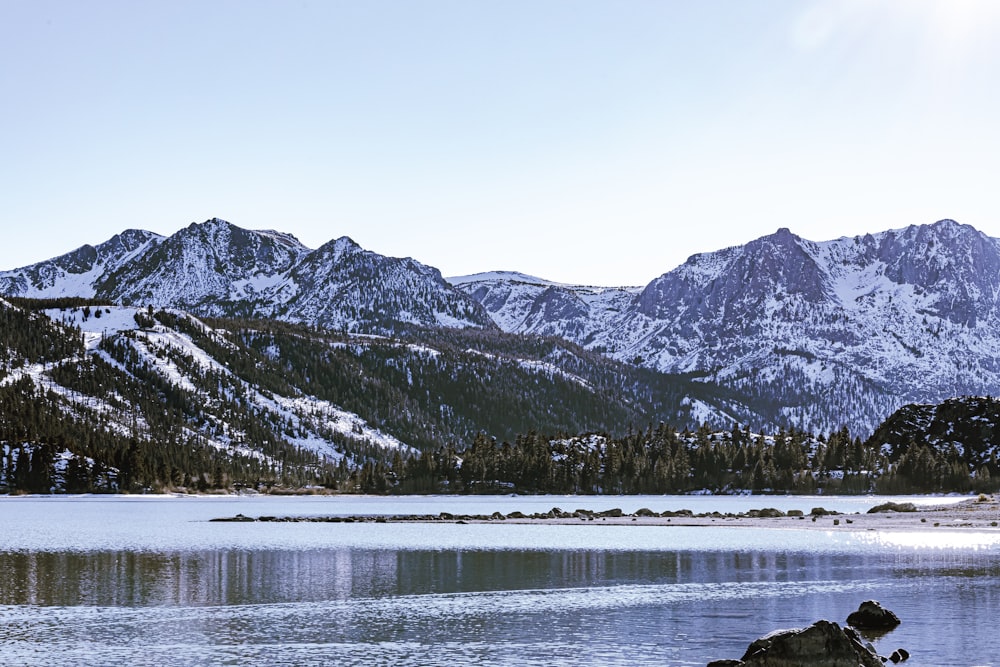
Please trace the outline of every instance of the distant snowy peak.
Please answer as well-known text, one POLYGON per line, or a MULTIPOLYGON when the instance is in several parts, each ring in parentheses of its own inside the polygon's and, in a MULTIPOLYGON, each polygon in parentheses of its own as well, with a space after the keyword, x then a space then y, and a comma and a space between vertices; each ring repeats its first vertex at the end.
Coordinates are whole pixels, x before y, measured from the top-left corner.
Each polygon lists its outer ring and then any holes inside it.
POLYGON ((158 243, 156 247, 101 277, 95 284, 95 292, 118 303, 168 305, 208 315, 250 314, 244 302, 257 296, 247 293, 246 286, 255 282, 269 283, 269 278, 288 270, 309 250, 300 244, 290 244, 287 239, 245 230, 223 220, 215 218, 203 223, 190 225, 158 243))
POLYGON ((462 276, 447 277, 446 280, 453 285, 457 286, 473 283, 481 283, 502 282, 521 283, 529 285, 554 286, 568 286, 563 284, 547 280, 515 271, 491 271, 462 276))
POLYGON ((637 312, 651 319, 674 320, 678 318, 718 320, 737 317, 758 319, 759 315, 792 317, 802 308, 843 310, 856 314, 880 299, 906 298, 911 305, 933 315, 969 325, 994 310, 1000 286, 1000 248, 997 241, 972 228, 947 219, 938 223, 824 242, 807 241, 784 229, 741 246, 693 256, 686 263, 651 282, 637 299, 637 312))
POLYGON ((495 271, 447 279, 454 285, 484 306, 501 329, 509 332, 559 336, 585 344, 593 339, 601 329, 611 326, 624 310, 630 307, 641 288, 635 287, 600 287, 563 284, 516 272, 495 271))
POLYGON ((354 330, 391 330, 399 325, 466 327, 496 327, 481 305, 443 280, 439 271, 408 258, 390 258, 365 250, 345 235, 311 251, 293 236, 271 230, 249 231, 217 217, 201 223, 193 223, 168 237, 131 229, 96 247, 86 246, 66 255, 22 269, 0 273, 0 294, 40 297, 63 296, 97 297, 128 305, 183 308, 199 315, 279 318, 354 330))
POLYGON ((410 258, 391 258, 365 250, 348 237, 342 237, 326 244, 303 258, 288 274, 289 283, 296 286, 296 292, 278 307, 281 316, 288 319, 356 330, 391 327, 393 323, 422 326, 469 327, 496 327, 481 305, 447 283, 437 269, 422 264, 410 258))
POLYGON ((461 276, 453 276, 445 278, 449 283, 456 286, 473 284, 496 283, 516 283, 535 286, 565 288, 577 292, 587 292, 600 293, 608 291, 626 291, 638 293, 642 286, 617 286, 613 287, 567 283, 558 282, 515 271, 489 271, 461 276))

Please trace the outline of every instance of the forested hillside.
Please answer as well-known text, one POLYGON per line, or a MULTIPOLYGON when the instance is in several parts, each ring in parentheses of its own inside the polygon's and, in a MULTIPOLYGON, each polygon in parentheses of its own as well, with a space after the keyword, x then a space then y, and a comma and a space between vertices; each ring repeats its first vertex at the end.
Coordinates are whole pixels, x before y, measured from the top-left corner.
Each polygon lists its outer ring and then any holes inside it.
POLYGON ((411 329, 395 339, 264 320, 198 320, 180 311, 129 308, 80 299, 12 301, 0 303, 4 319, 3 348, 0 487, 17 490, 123 491, 252 487, 259 489, 317 486, 347 491, 368 487, 362 482, 417 453, 445 448, 464 449, 480 433, 507 440, 530 430, 574 433, 589 430, 620 432, 655 415, 687 423, 690 419, 685 378, 672 378, 608 360, 559 340, 506 335, 496 331, 411 329))
POLYGON ((698 425, 699 404, 726 405, 726 393, 711 384, 616 362, 559 339, 479 330, 410 328, 390 338, 266 320, 198 319, 180 311, 128 308, 99 301, 11 299, 0 304, 0 490, 19 492, 112 492, 323 489, 342 492, 519 492, 536 493, 841 492, 845 493, 990 490, 999 474, 994 443, 1000 410, 991 398, 952 401, 942 406, 910 406, 897 413, 865 443, 843 428, 825 435, 792 430, 763 434, 735 424, 698 425))
POLYGON ((155 327, 152 317, 131 309, 126 311, 96 303, 65 305, 65 322, 54 321, 44 314, 0 302, 0 340, 4 340, 4 363, 0 373, 0 487, 39 493, 55 489, 73 492, 157 490, 171 488, 201 490, 232 487, 331 483, 335 470, 315 454, 280 437, 286 424, 247 409, 246 388, 214 369, 197 364, 179 348, 142 333, 141 326, 155 327), (88 337, 74 322, 79 320, 95 324, 103 320, 112 326, 125 315, 133 317, 135 327, 110 336, 88 337), (172 382, 170 373, 183 366, 188 374, 172 382))

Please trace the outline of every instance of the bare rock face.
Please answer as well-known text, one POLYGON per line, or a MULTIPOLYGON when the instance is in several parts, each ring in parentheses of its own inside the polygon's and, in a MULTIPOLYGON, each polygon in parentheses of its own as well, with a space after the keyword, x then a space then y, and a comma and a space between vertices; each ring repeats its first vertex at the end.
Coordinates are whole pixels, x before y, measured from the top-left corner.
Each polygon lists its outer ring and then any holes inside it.
POLYGON ((821 620, 806 628, 775 631, 751 643, 740 661, 728 660, 709 663, 710 667, 883 667, 883 661, 870 646, 864 643, 854 630, 841 628, 836 622, 821 620))
POLYGON ((879 602, 872 600, 862 602, 858 610, 850 614, 847 618, 847 624, 860 630, 883 632, 891 630, 898 626, 901 622, 896 614, 882 606, 879 602))

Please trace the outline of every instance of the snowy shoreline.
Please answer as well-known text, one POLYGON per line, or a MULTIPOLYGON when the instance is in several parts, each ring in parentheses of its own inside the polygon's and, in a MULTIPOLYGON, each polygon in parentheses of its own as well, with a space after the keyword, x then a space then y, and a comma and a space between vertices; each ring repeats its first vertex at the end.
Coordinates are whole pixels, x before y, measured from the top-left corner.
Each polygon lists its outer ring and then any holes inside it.
POLYGON ((843 513, 818 507, 807 513, 792 510, 788 512, 766 507, 736 514, 716 512, 697 514, 685 509, 658 513, 644 508, 630 514, 616 508, 602 511, 553 509, 543 513, 525 514, 521 512, 482 514, 462 514, 443 512, 436 514, 325 516, 262 516, 254 518, 241 514, 213 519, 220 522, 298 522, 321 523, 463 523, 585 525, 684 527, 737 527, 779 529, 777 528, 852 531, 909 530, 968 530, 1000 532, 1000 502, 991 495, 949 504, 896 506, 891 503, 880 511, 860 513, 843 513))

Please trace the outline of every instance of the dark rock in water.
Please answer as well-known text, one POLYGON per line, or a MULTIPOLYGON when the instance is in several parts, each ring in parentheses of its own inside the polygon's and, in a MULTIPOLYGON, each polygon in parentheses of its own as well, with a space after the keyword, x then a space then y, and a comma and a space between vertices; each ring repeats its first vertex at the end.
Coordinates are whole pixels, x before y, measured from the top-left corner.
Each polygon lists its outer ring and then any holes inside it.
POLYGON ((822 507, 816 507, 811 509, 810 514, 815 517, 820 516, 835 515, 839 512, 832 510, 828 510, 822 507))
POLYGON ((242 514, 238 514, 233 517, 229 517, 217 518, 210 519, 210 522, 253 522, 256 520, 254 518, 246 516, 242 514))
POLYGON ((916 506, 912 503, 908 502, 904 503, 888 502, 874 506, 869 509, 867 513, 898 512, 916 512, 917 510, 916 506))
POLYGON ((904 649, 900 648, 895 651, 889 656, 889 660, 894 663, 898 663, 907 660, 909 657, 909 653, 904 649))
POLYGON ((639 517, 655 517, 659 515, 650 509, 645 507, 638 509, 634 514, 639 517))
POLYGON ((709 664, 713 667, 883 667, 883 661, 870 647, 863 644, 858 634, 849 628, 843 629, 835 622, 821 620, 806 628, 776 631, 752 642, 740 661, 716 661, 709 664))
POLYGON ((899 625, 901 621, 895 613, 884 608, 879 602, 873 600, 863 601, 857 611, 851 613, 847 618, 847 623, 851 626, 860 630, 883 631, 890 631, 899 625))

